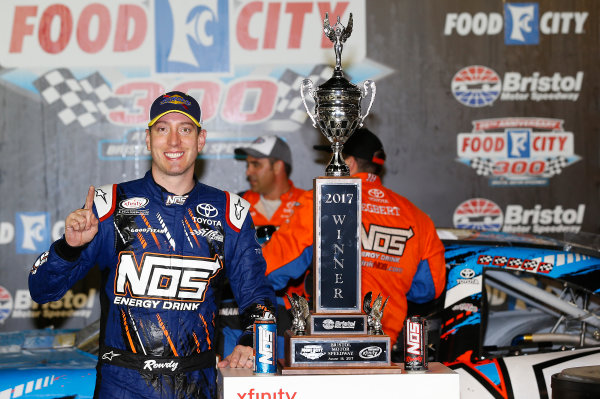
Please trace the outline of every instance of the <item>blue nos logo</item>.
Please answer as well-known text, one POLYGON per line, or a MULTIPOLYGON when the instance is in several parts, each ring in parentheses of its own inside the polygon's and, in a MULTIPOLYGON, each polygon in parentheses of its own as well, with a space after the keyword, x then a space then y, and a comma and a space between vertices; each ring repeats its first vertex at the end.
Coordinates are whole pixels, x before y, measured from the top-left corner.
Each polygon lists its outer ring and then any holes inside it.
POLYGON ((156 69, 157 73, 183 73, 230 72, 229 9, 228 0, 180 1, 174 0, 155 0, 156 69))
POLYGON ((537 3, 507 3, 505 6, 505 44, 510 45, 534 45, 539 44, 539 7, 537 3))

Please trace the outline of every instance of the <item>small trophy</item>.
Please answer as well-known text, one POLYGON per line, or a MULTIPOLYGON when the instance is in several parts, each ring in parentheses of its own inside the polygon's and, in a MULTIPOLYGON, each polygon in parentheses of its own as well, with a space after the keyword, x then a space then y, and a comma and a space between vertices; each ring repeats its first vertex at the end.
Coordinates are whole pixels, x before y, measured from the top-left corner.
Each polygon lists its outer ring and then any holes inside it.
POLYGON ((382 304, 383 298, 379 293, 372 305, 371 304, 372 296, 372 292, 368 292, 365 296, 363 302, 363 311, 367 314, 367 318, 368 334, 373 335, 384 335, 381 320, 383 316, 383 312, 389 298, 389 296, 382 304))
POLYGON ((293 318, 292 325, 292 331, 294 335, 306 335, 306 327, 307 319, 310 315, 309 310, 309 306, 307 300, 303 297, 293 293, 291 298, 288 293, 286 294, 291 305, 291 310, 293 318))
POLYGON ((351 12, 346 28, 342 25, 338 16, 336 24, 332 27, 329 22, 328 14, 326 13, 324 21, 324 33, 334 44, 336 59, 336 64, 333 75, 329 80, 314 89, 311 79, 304 79, 301 85, 301 95, 303 103, 313 123, 313 127, 318 127, 331 144, 333 155, 326 169, 326 176, 349 176, 349 169, 342 157, 341 153, 344 144, 357 128, 361 127, 364 119, 369 113, 375 97, 375 83, 371 80, 366 80, 360 88, 348 81, 345 77, 341 67, 341 56, 344 44, 352 32, 353 21, 351 12), (368 107, 365 113, 361 115, 361 103, 368 101, 368 107), (307 103, 307 98, 311 98, 314 102, 314 115, 307 103))

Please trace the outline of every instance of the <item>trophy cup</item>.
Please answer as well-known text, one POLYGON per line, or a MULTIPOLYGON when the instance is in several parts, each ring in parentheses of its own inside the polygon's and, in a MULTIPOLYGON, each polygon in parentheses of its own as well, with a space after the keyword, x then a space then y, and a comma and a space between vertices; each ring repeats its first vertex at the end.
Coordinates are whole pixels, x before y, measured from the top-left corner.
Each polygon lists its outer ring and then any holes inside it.
POLYGON ((347 80, 341 67, 341 57, 344 43, 352 33, 353 20, 351 12, 346 28, 342 25, 338 16, 336 24, 331 27, 327 12, 324 21, 324 33, 334 44, 336 63, 333 75, 330 79, 315 89, 310 79, 304 79, 301 85, 301 95, 304 106, 313 123, 313 127, 318 127, 331 144, 333 155, 330 162, 326 168, 326 176, 349 176, 349 169, 343 160, 341 153, 343 145, 356 129, 362 126, 364 118, 368 115, 375 97, 375 83, 369 79, 363 82, 361 89, 347 80), (307 102, 310 97, 314 103, 314 115, 311 111, 307 102), (366 112, 361 114, 362 103, 368 101, 368 106, 366 112))
POLYGON ((333 43, 336 57, 336 66, 330 79, 315 89, 309 78, 303 81, 301 87, 302 100, 314 126, 319 128, 331 143, 333 155, 326 169, 326 176, 314 178, 314 202, 313 283, 314 291, 313 311, 307 317, 306 306, 299 298, 289 298, 292 305, 293 327, 285 333, 285 357, 281 372, 287 374, 368 373, 400 373, 400 368, 391 365, 390 337, 384 334, 381 327, 381 319, 385 305, 379 295, 371 305, 371 296, 362 300, 361 295, 361 179, 349 176, 349 169, 342 158, 341 152, 345 142, 363 122, 370 110, 375 94, 375 84, 371 81, 365 81, 361 89, 349 82, 344 76, 341 66, 342 46, 352 31, 352 13, 346 28, 341 24, 338 16, 336 24, 332 27, 326 14, 324 21, 324 32, 333 43), (367 111, 362 115, 361 108, 362 102, 368 102, 367 111), (310 108, 307 99, 314 100, 314 115, 310 108))

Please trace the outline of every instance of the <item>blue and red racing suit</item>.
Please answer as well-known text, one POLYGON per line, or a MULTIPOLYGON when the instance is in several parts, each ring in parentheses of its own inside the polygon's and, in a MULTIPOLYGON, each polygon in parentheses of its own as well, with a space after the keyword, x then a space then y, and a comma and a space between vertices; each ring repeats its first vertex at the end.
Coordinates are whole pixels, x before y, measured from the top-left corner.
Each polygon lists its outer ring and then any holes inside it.
POLYGON ((102 273, 100 347, 95 398, 216 398, 216 378, 214 336, 220 281, 227 276, 239 307, 245 333, 239 340, 249 344, 253 319, 274 312, 275 295, 265 276, 265 265, 252 221, 248 215, 249 203, 236 195, 199 183, 185 196, 171 194, 155 183, 150 171, 142 179, 96 188, 93 209, 99 220, 98 233, 90 243, 80 248, 69 247, 63 238, 53 243, 49 250, 38 258, 29 276, 30 294, 36 302, 43 303, 60 299, 70 287, 97 264, 102 273))

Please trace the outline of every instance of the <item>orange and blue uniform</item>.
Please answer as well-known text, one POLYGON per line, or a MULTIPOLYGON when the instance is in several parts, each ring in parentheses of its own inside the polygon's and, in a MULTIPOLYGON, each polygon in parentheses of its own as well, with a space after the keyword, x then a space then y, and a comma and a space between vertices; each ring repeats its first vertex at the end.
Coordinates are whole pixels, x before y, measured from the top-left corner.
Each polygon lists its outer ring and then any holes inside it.
MULTIPOLYGON (((446 280, 446 274, 443 245, 437 235, 433 222, 426 214, 405 198, 383 186, 379 177, 368 173, 359 173, 354 176, 362 180, 361 242, 362 254, 362 298, 369 290, 375 295, 380 293, 384 298, 389 296, 382 321, 384 331, 395 344, 407 313, 407 299, 417 303, 424 303, 436 298, 442 293, 446 280)), ((267 263, 267 276, 276 291, 286 286, 288 281, 303 275, 312 264, 313 250, 313 191, 307 191, 300 198, 288 223, 283 224, 263 248, 263 254, 267 263)))
POLYGON ((250 190, 247 191, 241 196, 251 204, 250 213, 255 226, 271 225, 277 227, 286 222, 293 212, 294 206, 299 198, 305 191, 305 190, 295 187, 292 181, 288 180, 290 187, 288 191, 280 196, 281 204, 269 220, 265 215, 257 211, 256 206, 260 200, 260 194, 250 190))

